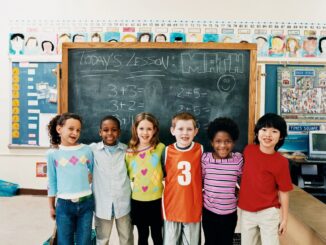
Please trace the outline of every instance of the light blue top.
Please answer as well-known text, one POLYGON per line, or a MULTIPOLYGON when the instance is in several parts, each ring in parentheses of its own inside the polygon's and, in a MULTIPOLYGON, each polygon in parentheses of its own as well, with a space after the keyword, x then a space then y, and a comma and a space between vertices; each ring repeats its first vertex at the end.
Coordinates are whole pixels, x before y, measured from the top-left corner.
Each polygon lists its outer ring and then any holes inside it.
POLYGON ((118 143, 116 147, 106 147, 102 141, 98 143, 94 143, 90 145, 94 155, 94 165, 93 186, 93 190, 95 197, 95 215, 99 218, 108 220, 112 220, 113 208, 114 206, 114 217, 118 219, 119 218, 126 215, 130 212, 130 208, 131 188, 125 163, 125 154, 127 147, 124 143, 118 143))
POLYGON ((88 178, 89 173, 93 173, 93 155, 90 147, 86 145, 80 144, 81 145, 66 147, 68 146, 59 146, 59 149, 52 149, 47 152, 47 164, 48 186, 48 196, 52 197, 56 196, 63 199, 72 199, 77 198, 88 195, 92 193, 88 178))

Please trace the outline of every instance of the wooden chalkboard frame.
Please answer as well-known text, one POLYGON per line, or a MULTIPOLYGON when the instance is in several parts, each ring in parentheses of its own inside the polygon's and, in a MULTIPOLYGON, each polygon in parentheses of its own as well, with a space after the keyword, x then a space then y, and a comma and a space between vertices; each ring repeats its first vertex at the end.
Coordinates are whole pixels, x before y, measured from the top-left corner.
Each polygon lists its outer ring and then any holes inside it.
POLYGON ((68 62, 68 56, 69 50, 80 49, 152 49, 192 49, 231 50, 236 50, 249 51, 250 53, 249 87, 248 124, 248 143, 252 143, 254 139, 255 114, 257 103, 256 91, 257 69, 257 45, 248 43, 119 43, 99 43, 86 42, 82 43, 63 43, 62 56, 62 75, 59 88, 60 92, 58 107, 58 113, 68 112, 68 77, 69 73, 68 62))

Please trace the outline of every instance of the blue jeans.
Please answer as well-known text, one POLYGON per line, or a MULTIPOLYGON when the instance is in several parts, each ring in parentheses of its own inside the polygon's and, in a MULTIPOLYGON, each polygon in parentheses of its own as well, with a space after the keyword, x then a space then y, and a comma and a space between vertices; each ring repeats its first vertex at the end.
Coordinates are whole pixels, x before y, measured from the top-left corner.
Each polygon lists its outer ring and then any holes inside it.
POLYGON ((91 245, 91 235, 92 225, 94 206, 94 199, 93 197, 81 202, 75 203, 71 201, 58 198, 56 206, 56 217, 57 227, 58 241, 58 245, 74 245, 74 239, 77 245, 91 245))

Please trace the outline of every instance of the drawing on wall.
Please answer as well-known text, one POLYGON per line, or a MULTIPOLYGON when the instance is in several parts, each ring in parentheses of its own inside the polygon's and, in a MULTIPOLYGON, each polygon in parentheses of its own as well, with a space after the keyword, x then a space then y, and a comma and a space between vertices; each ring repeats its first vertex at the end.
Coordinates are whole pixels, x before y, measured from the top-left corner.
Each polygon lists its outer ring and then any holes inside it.
POLYGON ((225 43, 236 43, 237 41, 235 35, 231 34, 221 34, 220 37, 220 42, 225 43))
POLYGON ((136 38, 135 34, 131 33, 127 33, 123 35, 121 39, 121 42, 137 42, 137 36, 136 38))
POLYGON ((185 34, 180 32, 172 32, 170 35, 170 41, 171 43, 178 42, 185 42, 186 40, 185 34))
POLYGON ((304 38, 303 43, 303 57, 316 57, 317 55, 317 38, 314 36, 308 36, 304 38))
POLYGON ((189 42, 202 42, 202 35, 198 33, 188 33, 186 36, 186 41, 189 42))
POLYGON ((92 32, 90 41, 93 42, 101 42, 102 41, 102 37, 101 33, 95 32, 97 33, 93 33, 92 32))
POLYGON ((40 47, 38 39, 36 36, 28 36, 26 39, 24 50, 24 54, 27 55, 39 55, 40 53, 40 47))
POLYGON ((300 37, 292 36, 288 36, 286 40, 286 48, 285 46, 286 52, 286 57, 298 57, 300 56, 301 46, 301 41, 300 37))
POLYGON ((258 57, 264 57, 268 56, 268 43, 269 37, 267 36, 260 35, 256 35, 255 37, 254 35, 253 43, 257 43, 257 49, 258 57))
POLYGON ((318 49, 320 58, 321 57, 326 58, 326 36, 322 36, 324 37, 320 37, 318 44, 318 49))
POLYGON ((52 41, 48 40, 43 40, 41 44, 42 52, 45 55, 51 55, 55 54, 55 50, 54 43, 52 41))
POLYGON ((206 33, 208 34, 204 34, 203 37, 203 42, 217 42, 219 41, 219 37, 218 34, 212 34, 206 33))
POLYGON ((144 32, 146 33, 137 33, 137 38, 138 42, 152 42, 152 34, 150 33, 144 32))
POLYGON ((57 42, 57 54, 62 54, 62 44, 65 42, 71 42, 71 34, 67 33, 62 33, 58 35, 57 42))
POLYGON ((104 42, 116 42, 120 41, 120 33, 118 32, 105 32, 104 35, 104 42))
POLYGON ((72 36, 72 42, 86 42, 88 38, 88 37, 87 33, 73 33, 72 36))
POLYGON ((272 57, 282 57, 284 56, 285 44, 285 37, 282 35, 271 35, 269 41, 269 55, 272 57))
POLYGON ((277 72, 278 74, 278 111, 280 115, 289 120, 326 120, 326 70, 323 68, 313 68, 291 67, 286 68, 278 68, 277 72))
POLYGON ((167 38, 165 34, 161 33, 157 34, 156 35, 154 41, 155 42, 167 42, 167 38))
POLYGON ((70 21, 68 20, 63 23, 52 24, 47 29, 45 23, 43 27, 37 26, 33 27, 33 32, 30 32, 31 27, 20 26, 19 28, 13 29, 9 35, 9 55, 32 55, 39 54, 46 55, 61 54, 62 42, 83 42, 87 41, 96 42, 168 42, 210 42, 233 43, 257 43, 258 57, 271 57, 278 58, 282 57, 297 58, 303 57, 308 58, 319 57, 326 58, 326 24, 314 23, 296 23, 274 22, 239 22, 235 21, 231 22, 215 21, 151 21, 150 22, 137 20, 126 21, 122 20, 118 21, 104 21, 101 26, 101 21, 92 21, 96 26, 80 21, 76 26, 77 21, 70 21), (44 30, 59 30, 55 33, 51 32, 52 37, 48 37, 50 31, 44 32, 44 30), (77 27, 84 31, 73 30, 77 27))
POLYGON ((25 35, 21 33, 11 33, 10 36, 9 41, 10 39, 9 48, 9 53, 12 55, 23 55, 24 53, 24 47, 25 35))

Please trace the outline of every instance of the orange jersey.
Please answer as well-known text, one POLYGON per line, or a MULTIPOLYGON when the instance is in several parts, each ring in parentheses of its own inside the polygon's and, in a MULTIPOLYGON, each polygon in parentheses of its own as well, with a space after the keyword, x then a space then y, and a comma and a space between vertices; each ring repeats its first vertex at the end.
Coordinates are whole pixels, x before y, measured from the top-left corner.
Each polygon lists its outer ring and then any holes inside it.
POLYGON ((191 223, 194 222, 200 222, 201 218, 202 204, 202 186, 201 163, 201 156, 203 152, 202 145, 193 142, 189 149, 183 150, 177 149, 175 143, 166 147, 165 156, 165 167, 166 173, 163 206, 164 219, 168 221, 191 223))

